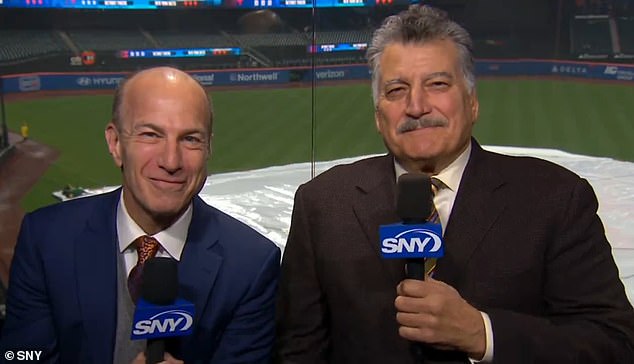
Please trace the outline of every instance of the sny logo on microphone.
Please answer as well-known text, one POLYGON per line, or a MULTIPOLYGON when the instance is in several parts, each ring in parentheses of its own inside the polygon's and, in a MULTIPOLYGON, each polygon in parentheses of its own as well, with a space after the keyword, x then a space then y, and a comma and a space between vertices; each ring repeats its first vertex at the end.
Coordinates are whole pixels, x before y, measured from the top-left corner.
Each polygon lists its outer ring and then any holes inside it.
POLYGON ((380 225, 381 254, 385 258, 417 258, 442 257, 444 253, 442 237, 442 228, 440 224, 425 223, 425 224, 400 224, 380 225))
POLYGON ((152 305, 140 299, 134 316, 133 327, 131 335, 131 340, 144 339, 151 339, 165 337, 184 336, 192 333, 193 319, 194 309, 193 304, 179 299, 175 304, 166 306, 152 305))

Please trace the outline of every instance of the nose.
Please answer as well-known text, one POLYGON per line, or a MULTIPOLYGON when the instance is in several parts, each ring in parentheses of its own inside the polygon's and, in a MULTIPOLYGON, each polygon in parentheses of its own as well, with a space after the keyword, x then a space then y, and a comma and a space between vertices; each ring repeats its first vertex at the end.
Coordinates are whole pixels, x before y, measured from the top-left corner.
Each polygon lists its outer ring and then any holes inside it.
POLYGON ((159 167, 165 170, 169 173, 172 174, 176 172, 181 169, 182 165, 182 156, 179 144, 177 140, 172 140, 168 139, 165 142, 159 158, 158 159, 159 167))
POLYGON ((407 97, 406 113, 409 117, 417 119, 431 112, 431 105, 429 101, 429 98, 425 91, 422 87, 412 87, 407 97))

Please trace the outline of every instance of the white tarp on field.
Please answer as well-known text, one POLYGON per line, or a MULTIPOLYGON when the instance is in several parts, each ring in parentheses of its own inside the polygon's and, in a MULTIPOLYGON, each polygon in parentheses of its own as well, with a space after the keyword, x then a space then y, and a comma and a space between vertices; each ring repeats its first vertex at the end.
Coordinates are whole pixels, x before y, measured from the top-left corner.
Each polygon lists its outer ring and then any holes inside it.
MULTIPOLYGON (((300 163, 256 170, 210 175, 200 194, 205 201, 244 222, 272 240, 283 249, 289 229, 294 194, 298 185, 309 180, 311 175, 311 163, 300 163)), ((485 146, 488 150, 511 155, 528 155, 546 159, 571 169, 591 183, 599 199, 599 214, 606 228, 608 238, 611 243, 615 259, 620 271, 620 276, 625 284, 630 301, 634 303, 634 213, 634 163, 619 161, 608 158, 591 157, 566 153, 558 150, 526 148, 485 146)), ((318 174, 337 164, 348 163, 364 157, 355 157, 332 161, 316 163, 314 171, 318 174)), ((89 192, 101 192, 115 188, 110 187, 89 192)), ((62 198, 58 191, 55 195, 62 198)))
MULTIPOLYGON (((251 226, 283 248, 289 229, 294 193, 298 185, 310 179, 311 163, 300 163, 255 170, 211 175, 207 180, 200 196, 210 204, 241 220, 251 226)), ((613 248, 613 253, 620 271, 620 275, 626 286, 629 300, 634 303, 634 217, 634 163, 619 161, 608 158, 591 157, 566 153, 558 150, 525 148, 484 146, 488 150, 511 155, 529 155, 552 161, 576 172, 591 183, 600 201, 599 214, 606 228, 608 238, 613 248)), ((316 163, 315 170, 317 174, 337 164, 349 163, 363 157, 356 157, 332 161, 316 163)))

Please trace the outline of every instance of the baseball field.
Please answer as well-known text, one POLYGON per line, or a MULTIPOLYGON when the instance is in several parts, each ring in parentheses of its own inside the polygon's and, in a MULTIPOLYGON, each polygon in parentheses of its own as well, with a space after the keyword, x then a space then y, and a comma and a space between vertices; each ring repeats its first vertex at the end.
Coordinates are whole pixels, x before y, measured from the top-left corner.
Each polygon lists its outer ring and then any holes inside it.
MULTIPOLYGON (((374 126, 369 83, 321 85, 314 90, 309 88, 210 89, 216 113, 214 128, 213 154, 209 167, 211 173, 254 169, 262 167, 314 160, 320 161, 380 152, 385 150, 374 126)), ((634 93, 630 84, 600 83, 552 79, 485 79, 479 81, 480 117, 474 133, 481 144, 553 148, 575 153, 609 157, 621 160, 634 161, 634 93)), ((27 212, 55 201, 51 193, 68 184, 90 188, 120 184, 120 174, 107 152, 103 134, 104 127, 109 118, 112 99, 111 95, 55 96, 9 100, 6 105, 6 117, 9 129, 18 132, 23 122, 28 123, 32 139, 60 150, 60 156, 21 203, 27 212)))

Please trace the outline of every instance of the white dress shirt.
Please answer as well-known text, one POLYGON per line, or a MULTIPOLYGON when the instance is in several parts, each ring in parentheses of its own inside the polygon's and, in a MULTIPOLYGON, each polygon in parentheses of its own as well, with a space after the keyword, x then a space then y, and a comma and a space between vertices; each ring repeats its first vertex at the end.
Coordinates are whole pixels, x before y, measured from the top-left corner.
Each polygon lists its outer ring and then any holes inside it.
MULTIPOLYGON (((448 166, 437 174, 432 176, 440 181, 444 184, 443 188, 440 188, 434 197, 433 200, 441 222, 443 235, 449 220, 451 213, 458 191, 463 174, 469 159, 472 148, 470 142, 468 147, 448 166)), ((489 316, 484 312, 480 312, 484 323, 486 336, 486 348, 484 357, 480 361, 469 359, 473 362, 487 363, 492 361, 493 357, 493 334, 491 322, 489 316)), ((395 172, 397 181, 401 174, 408 173, 395 159, 395 172)))
MULTIPOLYGON (((138 261, 136 247, 132 245, 132 242, 142 235, 147 235, 143 230, 132 218, 127 211, 123 198, 123 191, 122 191, 117 209, 117 219, 116 224, 119 246, 119 250, 124 256, 126 270, 127 276, 138 261)), ((193 208, 191 202, 187 209, 179 219, 168 228, 153 235, 152 235, 161 245, 156 255, 158 257, 170 257, 178 261, 180 260, 187 237, 188 230, 192 217, 193 208)))

